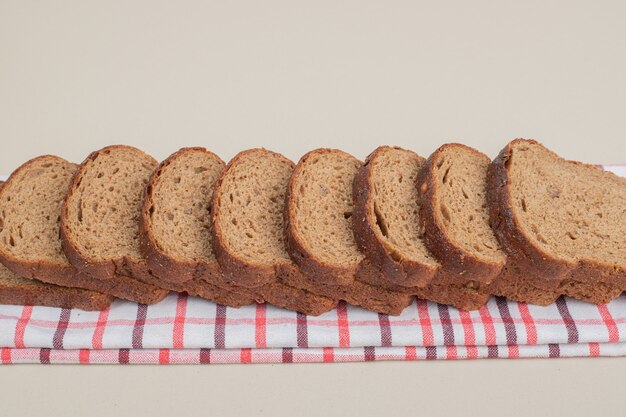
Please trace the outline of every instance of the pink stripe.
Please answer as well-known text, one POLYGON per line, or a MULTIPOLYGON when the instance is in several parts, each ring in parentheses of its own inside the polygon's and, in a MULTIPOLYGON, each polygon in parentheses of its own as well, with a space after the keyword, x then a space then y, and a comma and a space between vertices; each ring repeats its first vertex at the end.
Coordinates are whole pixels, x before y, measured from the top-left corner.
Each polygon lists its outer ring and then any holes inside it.
POLYGON ((16 348, 25 348, 24 339, 25 330, 30 319, 32 314, 33 306, 24 306, 21 317, 17 320, 14 341, 16 348))
POLYGON ((256 348, 266 348, 266 304, 256 304, 255 329, 255 340, 256 348))
POLYGON ((184 333, 187 304, 188 297, 186 293, 179 293, 178 296, 176 308, 176 313, 174 325, 173 330, 173 347, 176 349, 184 349, 184 333))
MULTIPOLYGON (((221 321, 216 318, 206 318, 190 317, 186 319, 186 324, 203 325, 214 325, 221 321)), ((254 325, 256 320, 248 318, 230 318, 221 322, 230 326, 254 325)), ((173 324, 176 319, 172 317, 161 317, 146 319, 144 325, 166 325, 173 324)), ((293 317, 267 318, 267 325, 297 324, 297 319, 293 317)), ((534 320, 536 325, 544 326, 563 326, 563 319, 538 318, 534 320)), ((59 321, 40 319, 29 319, 30 324, 48 328, 56 328, 59 321)), ((334 328, 337 324, 336 320, 320 320, 310 320, 309 326, 316 327, 334 328)), ((135 320, 129 319, 117 319, 108 321, 107 327, 122 327, 134 325, 135 320)), ((379 320, 350 320, 350 327, 368 327, 378 325, 379 320)), ((606 325, 601 319, 575 319, 575 325, 580 326, 606 325)), ((79 329, 94 328, 98 323, 93 322, 68 322, 68 329, 79 329)), ((506 320, 499 317, 493 317, 491 323, 513 323, 523 325, 523 321, 520 317, 506 320)), ((393 320, 389 323, 394 327, 415 326, 415 320, 393 320)), ((613 319, 617 325, 626 324, 626 316, 613 319)), ((15 320, 19 317, 0 314, 0 320, 15 320)), ((463 325, 459 319, 450 319, 447 323, 458 325, 463 325)), ((432 325, 436 326, 443 324, 436 318, 432 318, 432 325)), ((472 320, 475 325, 485 324, 480 320, 472 320)))
POLYGON ((600 355, 600 348, 599 343, 589 343, 589 355, 593 357, 596 357, 600 355))
POLYGON ((94 330, 94 333, 92 337, 92 345, 93 349, 102 349, 103 343, 103 338, 104 332, 106 328, 107 321, 110 309, 110 306, 100 312, 98 318, 96 326, 94 330))
POLYGON ((11 354, 12 350, 6 347, 1 349, 0 358, 2 363, 5 364, 11 364, 12 362, 11 354))
POLYGON ((464 338, 464 345, 469 346, 474 346, 476 342, 475 338, 475 334, 470 313, 466 311, 459 311, 461 322, 463 324, 464 338))
POLYGON ((240 357, 241 363, 251 363, 251 349, 247 348, 243 348, 245 349, 241 349, 240 357))
POLYGON ((519 346, 517 345, 508 345, 508 357, 511 358, 519 358, 519 346))
POLYGON ((458 359, 457 348, 455 345, 448 345, 450 346, 446 346, 446 359, 452 359, 450 360, 457 359, 458 359))
POLYGON ((350 336, 348 316, 346 303, 342 301, 338 304, 337 309, 337 324, 339 336, 339 347, 350 347, 350 336))
POLYGON ((530 313, 528 305, 525 303, 518 303, 518 308, 526 330, 526 344, 533 345, 537 344, 537 330, 532 316, 530 313))
POLYGON ((428 304, 426 300, 421 299, 417 299, 417 307, 419 320, 422 332, 422 338, 424 346, 430 346, 434 345, 434 340, 433 329, 430 317, 428 310, 428 304))
POLYGON ((470 359, 474 359, 478 358, 478 348, 475 346, 467 346, 467 358, 470 359))
POLYGON ((79 363, 82 364, 87 364, 89 363, 90 355, 90 351, 87 349, 80 349, 79 354, 79 363))
POLYGON ((159 364, 169 364, 170 362, 170 354, 168 349, 160 349, 159 352, 159 364))
POLYGON ((484 328, 485 334, 485 341, 486 345, 496 345, 496 334, 495 330, 494 321, 491 315, 487 306, 485 305, 478 310, 484 328))
POLYGON ((334 349, 330 347, 327 347, 323 348, 323 362, 334 362, 334 349))
POLYGON ((615 342, 619 341, 619 330, 617 326, 615 321, 606 305, 598 305, 598 309, 601 316, 603 322, 607 328, 608 332, 609 342, 615 342))
POLYGON ((417 358, 417 350, 415 346, 408 346, 406 347, 405 348, 405 358, 407 361, 410 360, 416 360, 417 358))

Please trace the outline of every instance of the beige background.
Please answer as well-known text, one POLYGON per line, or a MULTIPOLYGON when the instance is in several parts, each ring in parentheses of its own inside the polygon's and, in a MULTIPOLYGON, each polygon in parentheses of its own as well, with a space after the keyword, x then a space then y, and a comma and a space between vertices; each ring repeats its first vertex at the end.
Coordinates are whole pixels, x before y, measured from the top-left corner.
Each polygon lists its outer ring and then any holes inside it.
MULTIPOLYGON (((626 163, 626 7, 624 2, 535 1, 521 2, 491 1, 456 2, 370 1, 67 1, 41 2, 0 0, 0 173, 9 173, 27 159, 42 153, 54 153, 79 162, 90 151, 111 143, 133 144, 161 159, 184 145, 203 145, 229 160, 238 150, 263 145, 296 159, 307 150, 322 146, 339 147, 362 158, 378 144, 398 144, 427 155, 445 141, 462 141, 494 156, 507 140, 520 136, 535 137, 566 157, 597 163, 626 163)), ((216 407, 231 414, 290 415, 359 415, 404 414, 446 415, 471 414, 521 415, 526 411, 540 415, 624 414, 621 398, 626 359, 497 361, 281 366, 155 367, 5 367, 0 369, 3 415, 24 415, 109 414, 134 409, 137 415, 183 415, 182 408, 204 412, 216 407)))

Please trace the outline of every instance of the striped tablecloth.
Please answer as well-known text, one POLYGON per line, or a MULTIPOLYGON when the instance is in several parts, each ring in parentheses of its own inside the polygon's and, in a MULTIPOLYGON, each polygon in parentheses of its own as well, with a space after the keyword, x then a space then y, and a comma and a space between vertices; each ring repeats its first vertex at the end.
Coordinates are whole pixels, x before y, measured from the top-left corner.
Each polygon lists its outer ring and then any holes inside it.
MULTIPOLYGON (((0 363, 18 363, 243 363, 330 362, 392 360, 603 356, 626 356, 626 295, 606 305, 598 306, 563 297, 546 308, 494 298, 479 311, 467 312, 421 300, 416 301, 399 316, 391 317, 344 304, 316 318, 276 308, 270 305, 257 305, 234 309, 182 294, 171 294, 160 303, 148 306, 117 300, 109 309, 99 312, 28 306, 0 306, 0 363)), ((626 166, 606 167, 626 177, 626 166)))

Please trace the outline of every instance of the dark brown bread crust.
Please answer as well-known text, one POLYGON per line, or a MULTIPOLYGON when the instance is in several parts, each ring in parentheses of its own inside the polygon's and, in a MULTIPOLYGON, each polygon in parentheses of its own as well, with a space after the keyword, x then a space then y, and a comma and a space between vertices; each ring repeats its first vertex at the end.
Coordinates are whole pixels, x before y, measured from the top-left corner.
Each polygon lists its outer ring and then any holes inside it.
POLYGON ((453 143, 444 145, 437 149, 426 161, 419 173, 417 183, 420 196, 420 219, 425 245, 441 263, 442 267, 450 273, 441 274, 443 281, 438 281, 438 284, 443 284, 447 281, 451 284, 465 284, 474 282, 477 289, 491 282, 502 270, 503 264, 485 262, 457 245, 454 242, 446 232, 441 220, 436 214, 439 204, 437 184, 434 169, 444 152, 451 148, 459 147, 486 159, 489 158, 476 149, 460 144, 453 143))
POLYGON ((410 287, 425 287, 435 275, 437 268, 432 268, 428 265, 408 259, 398 259, 398 255, 393 253, 377 238, 375 230, 378 226, 371 221, 371 217, 368 213, 369 204, 372 198, 372 163, 380 154, 389 149, 402 149, 397 147, 381 146, 369 155, 354 180, 353 187, 353 195, 355 206, 353 228, 355 239, 360 249, 373 264, 381 269, 386 280, 399 286, 410 287))
POLYGON ((354 282, 358 267, 346 269, 333 266, 327 264, 313 254, 309 253, 291 222, 291 218, 295 218, 295 199, 297 182, 302 172, 304 163, 310 158, 318 154, 325 154, 337 152, 346 153, 342 151, 324 148, 311 151, 304 155, 296 165, 288 186, 286 197, 285 212, 284 219, 285 235, 287 246, 287 250, 292 260, 297 264, 304 274, 309 276, 317 282, 334 285, 349 285, 354 282))
POLYGON ((261 297, 246 289, 228 284, 225 280, 217 263, 201 262, 190 262, 168 256, 158 245, 153 232, 150 213, 154 204, 153 197, 153 190, 165 168, 177 159, 191 153, 200 152, 209 154, 219 159, 215 154, 201 147, 184 148, 176 152, 163 161, 152 174, 144 193, 144 201, 139 222, 140 246, 146 260, 150 274, 145 274, 142 270, 136 271, 142 275, 142 280, 167 289, 178 292, 183 292, 233 307, 237 307, 252 304, 256 301, 263 302, 261 297))
MULTIPOLYGON (((531 240, 526 236, 513 215, 508 178, 508 162, 511 156, 513 145, 521 142, 541 146, 536 140, 514 139, 504 148, 489 166, 487 195, 491 227, 510 261, 523 274, 532 276, 534 285, 545 290, 562 293, 584 301, 600 304, 605 303, 618 296, 626 287, 626 273, 622 270, 590 260, 582 260, 574 264, 554 257, 532 244, 531 240)), ((574 161, 566 161, 570 163, 596 169, 600 168, 574 161)), ((509 293, 505 296, 511 299, 524 298, 517 294, 509 293)), ((520 279, 510 274, 505 277, 498 277, 497 281, 505 279, 520 279)), ((556 158, 563 159, 551 151, 545 149, 556 158)), ((536 299, 525 300, 520 300, 536 304, 536 299)), ((495 282, 501 287, 506 287, 506 284, 495 282)))
POLYGON ((38 288, 22 286, 13 286, 4 284, 0 284, 0 304, 42 306, 65 308, 71 309, 75 308, 87 311, 98 311, 107 308, 114 299, 109 296, 91 291, 72 289, 51 285, 44 288, 38 288))
MULTIPOLYGON (((356 279, 351 285, 344 286, 315 281, 303 273, 287 276, 282 278, 285 282, 294 287, 302 288, 312 293, 319 294, 334 300, 333 308, 339 300, 344 300, 350 304, 362 307, 368 310, 380 313, 392 315, 399 315, 406 307, 410 305, 414 297, 410 294, 391 291, 381 287, 371 285, 356 279)), ((375 268, 366 262, 359 267, 358 274, 361 275, 371 276, 379 273, 377 268, 375 268)))

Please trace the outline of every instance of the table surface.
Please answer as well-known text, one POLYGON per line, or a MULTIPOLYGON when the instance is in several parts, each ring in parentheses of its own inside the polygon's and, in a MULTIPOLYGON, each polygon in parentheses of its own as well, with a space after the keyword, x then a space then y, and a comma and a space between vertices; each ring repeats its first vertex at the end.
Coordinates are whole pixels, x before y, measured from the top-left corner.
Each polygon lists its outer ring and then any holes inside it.
MULTIPOLYGON (((227 160, 242 149, 264 146, 296 159, 314 147, 337 147, 363 158, 378 145, 391 144, 408 147, 426 156, 444 142, 459 141, 478 148, 493 157, 513 137, 534 137, 565 157, 593 163, 626 163, 626 31, 624 2, 537 1, 513 2, 318 1, 314 2, 236 0, 232 2, 166 1, 61 1, 45 3, 1 0, 0 11, 0 173, 9 173, 29 158, 50 152, 80 163, 89 152, 114 142, 135 145, 161 159, 183 146, 205 146, 227 160)), ((214 409, 241 415, 374 415, 423 411, 429 415, 482 414, 505 415, 540 414, 597 415, 622 413, 620 383, 626 370, 626 359, 586 359, 297 365, 131 367, 19 366, 0 368, 3 407, 11 415, 102 415, 133 410, 135 415, 193 414, 214 409)))

